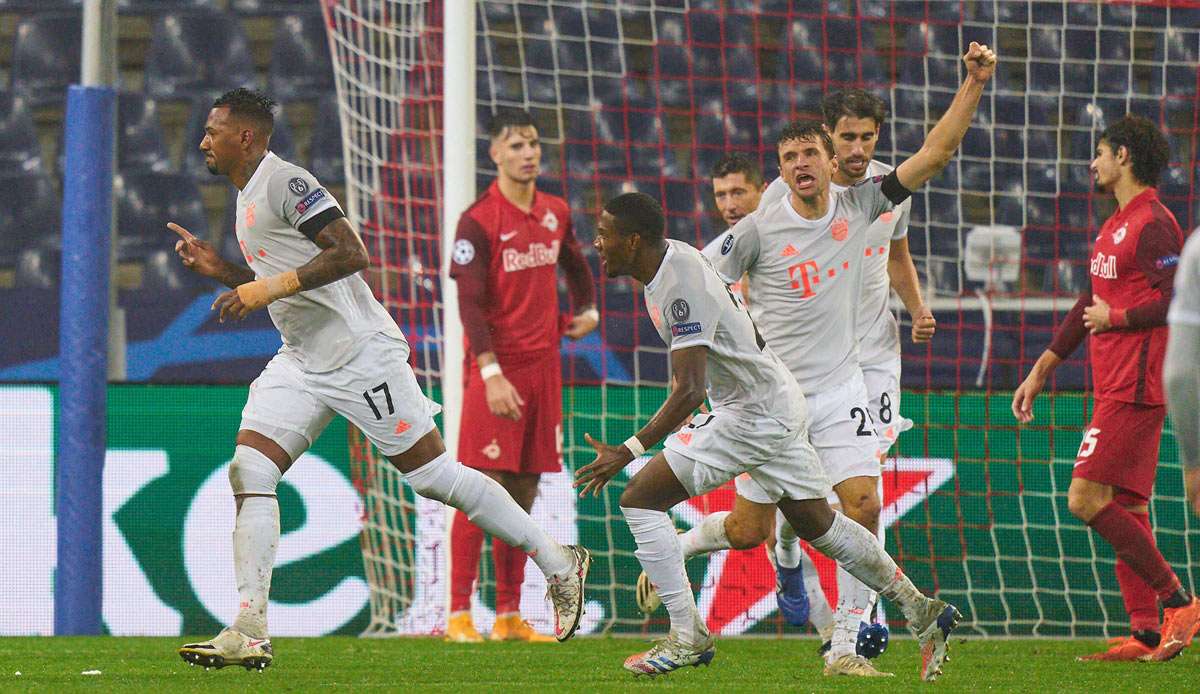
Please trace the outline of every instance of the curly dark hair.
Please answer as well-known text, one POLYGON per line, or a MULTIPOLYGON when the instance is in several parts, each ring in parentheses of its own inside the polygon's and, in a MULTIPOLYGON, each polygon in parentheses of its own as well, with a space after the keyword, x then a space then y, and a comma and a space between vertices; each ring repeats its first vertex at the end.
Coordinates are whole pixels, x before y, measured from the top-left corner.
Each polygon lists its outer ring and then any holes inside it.
POLYGON ((790 123, 783 129, 777 140, 777 147, 790 140, 810 140, 822 145, 829 156, 833 158, 835 154, 831 136, 821 121, 814 119, 802 119, 790 123))
POLYGON ((1131 159, 1133 176, 1139 182, 1148 186, 1157 186, 1161 174, 1168 164, 1170 156, 1168 140, 1154 122, 1144 117, 1130 114, 1116 121, 1107 127, 1100 136, 1100 141, 1106 142, 1115 154, 1119 147, 1126 147, 1131 159))
POLYGON ((603 209, 613 216, 615 229, 622 236, 637 234, 650 243, 661 241, 664 237, 666 220, 664 211, 659 202, 650 196, 639 192, 630 192, 619 195, 605 203, 603 209))
POLYGON ((277 103, 265 94, 244 87, 240 87, 224 93, 214 101, 212 108, 229 107, 231 116, 248 120, 257 126, 268 136, 273 132, 274 120, 274 109, 277 103))
POLYGON ((748 157, 741 153, 734 152, 722 155, 714 165, 710 174, 710 178, 720 178, 735 173, 742 173, 747 183, 756 186, 763 182, 763 176, 758 166, 748 157))
POLYGON ((824 121, 830 131, 834 130, 841 117, 862 118, 869 118, 873 120, 877 127, 881 127, 885 122, 888 112, 886 103, 876 95, 861 89, 853 88, 831 92, 822 99, 821 106, 824 121))

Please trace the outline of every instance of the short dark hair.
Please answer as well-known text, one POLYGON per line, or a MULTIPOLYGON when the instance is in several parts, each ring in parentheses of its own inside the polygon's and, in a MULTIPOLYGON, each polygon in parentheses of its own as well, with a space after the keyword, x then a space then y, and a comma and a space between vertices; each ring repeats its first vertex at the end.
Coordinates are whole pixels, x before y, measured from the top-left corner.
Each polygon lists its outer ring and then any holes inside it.
POLYGON ((242 87, 224 93, 214 101, 213 108, 228 107, 232 116, 249 120, 264 131, 268 136, 273 132, 274 122, 274 109, 277 103, 263 93, 242 87))
POLYGON ((516 109, 501 109, 492 116, 489 122, 488 133, 490 138, 494 139, 501 136, 507 128, 537 127, 531 115, 527 111, 516 109))
POLYGON ((608 201, 603 209, 613 216, 615 229, 623 236, 637 234, 651 243, 661 241, 664 237, 666 220, 663 209, 657 200, 646 194, 638 192, 628 192, 620 195, 608 201))
POLYGON ((821 144, 831 158, 835 156, 832 140, 830 135, 821 121, 814 119, 801 119, 790 123, 782 130, 777 141, 777 147, 790 140, 812 140, 821 144))
POLYGON ((763 181, 763 176, 758 166, 748 157, 742 153, 732 152, 721 156, 713 166, 710 177, 716 179, 736 173, 742 173, 748 183, 759 186, 763 181))
POLYGON ((1168 166, 1170 154, 1168 142, 1165 136, 1154 122, 1144 117, 1130 114, 1109 125, 1100 136, 1100 140, 1106 142, 1115 154, 1118 147, 1125 146, 1131 158, 1133 176, 1139 182, 1148 186, 1156 186, 1163 170, 1168 166))
POLYGON ((858 88, 850 88, 829 93, 822 99, 821 106, 823 117, 826 125, 831 132, 835 129, 838 122, 842 117, 861 118, 869 118, 873 119, 877 127, 881 127, 885 122, 888 112, 886 103, 876 95, 858 88))

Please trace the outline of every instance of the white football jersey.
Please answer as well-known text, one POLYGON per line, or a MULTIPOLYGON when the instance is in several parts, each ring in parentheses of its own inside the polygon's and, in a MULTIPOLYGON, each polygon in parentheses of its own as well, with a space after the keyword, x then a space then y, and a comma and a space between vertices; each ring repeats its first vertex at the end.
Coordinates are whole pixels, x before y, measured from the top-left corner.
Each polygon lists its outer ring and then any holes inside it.
MULTIPOLYGON (((893 361, 900 353, 899 323, 887 304, 891 294, 890 280, 887 269, 891 241, 903 239, 907 234, 911 199, 907 199, 893 210, 883 213, 868 229, 863 271, 863 291, 856 325, 860 351, 860 363, 865 365, 893 361)), ((866 178, 886 175, 894 169, 889 165, 873 159, 868 165, 866 178)), ((831 183, 833 192, 843 192, 847 187, 831 183)))
POLYGON ((1200 228, 1190 234, 1182 249, 1174 281, 1174 293, 1167 316, 1168 325, 1187 325, 1200 326, 1200 228))
POLYGON ((840 192, 831 191, 827 215, 817 220, 804 219, 792 206, 786 182, 778 178, 768 187, 757 210, 738 222, 730 231, 710 244, 710 258, 721 278, 730 283, 748 274, 751 315, 769 344, 778 352, 806 393, 820 393, 849 380, 860 366, 857 327, 863 294, 863 278, 871 224, 895 205, 881 192, 882 177, 870 177, 840 192))
MULTIPOLYGON (((309 172, 268 152, 246 185, 237 195, 236 232, 242 254, 258 279, 298 268, 319 254, 321 249, 299 230, 304 223, 338 204, 309 172)), ((403 334, 389 314, 375 298, 362 276, 357 273, 343 279, 272 302, 267 306, 273 323, 281 333, 284 351, 292 352, 308 372, 323 372, 335 369, 347 362, 364 336, 381 333, 403 340, 403 334)))
POLYGON ((707 363, 707 392, 712 407, 775 419, 789 428, 800 425, 807 416, 803 393, 786 366, 766 344, 742 304, 699 251, 683 242, 669 239, 667 252, 654 278, 645 285, 644 295, 646 307, 657 332, 670 350, 702 345, 709 348, 707 363))

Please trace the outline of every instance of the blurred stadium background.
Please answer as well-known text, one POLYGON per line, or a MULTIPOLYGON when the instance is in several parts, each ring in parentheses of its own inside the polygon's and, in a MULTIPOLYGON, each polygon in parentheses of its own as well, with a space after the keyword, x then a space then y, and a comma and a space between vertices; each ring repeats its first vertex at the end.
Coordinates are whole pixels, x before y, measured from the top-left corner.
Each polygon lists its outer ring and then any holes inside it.
MULTIPOLYGON (((986 635, 1101 636, 1126 629, 1110 551, 1067 513, 1064 494, 1089 407, 1084 351, 1059 370, 1033 425, 1018 429, 1009 411, 1010 395, 1086 282, 1087 242, 1113 205, 1092 191, 1087 168, 1100 128, 1129 111, 1156 119, 1169 134, 1173 159, 1160 193, 1185 230, 1200 224, 1198 141, 1200 134, 1200 2, 771 1, 475 2, 475 114, 481 125, 496 106, 527 108, 536 118, 545 147, 540 189, 566 196, 587 255, 599 202, 621 190, 640 189, 664 201, 671 237, 701 244, 723 230, 712 205, 708 168, 726 150, 750 153, 774 176, 774 136, 791 117, 814 114, 823 91, 854 85, 876 91, 891 105, 876 156, 893 164, 915 150, 958 86, 962 48, 972 39, 996 47, 1001 63, 961 151, 946 172, 914 196, 910 241, 939 329, 929 348, 905 342, 902 413, 915 421, 884 470, 888 546, 919 585, 963 605, 971 630, 986 635)), ((231 219, 234 189, 208 175, 196 148, 211 99, 232 86, 256 86, 282 102, 271 149, 311 170, 347 206, 373 254, 370 279, 409 337, 425 386, 437 398, 453 352, 440 317, 444 193, 464 180, 443 181, 442 143, 470 135, 442 126, 443 70, 464 54, 442 48, 445 3, 390 0, 131 0, 118 4, 117 162, 113 179, 117 242, 116 287, 128 338, 125 379, 108 387, 106 462, 103 475, 103 628, 106 633, 168 635, 214 631, 237 608, 229 568, 226 466, 246 387, 280 343, 263 311, 235 327, 218 325, 207 313, 214 289, 178 267, 164 223, 172 219, 238 257, 231 219)), ((13 570, 0 575, 0 634, 53 633, 56 446, 59 441, 59 321, 65 88, 79 80, 81 11, 75 1, 0 0, 0 187, 8 202, 0 211, 0 472, 0 559, 13 570)), ((443 615, 444 514, 415 501, 339 421, 290 474, 281 496, 285 539, 273 590, 272 627, 279 634, 435 632, 443 615)), ((583 432, 621 441, 662 402, 667 361, 631 283, 606 282, 599 293, 603 327, 595 338, 564 347, 567 470, 591 460, 583 432)), ((598 554, 586 632, 662 630, 634 607, 632 541, 617 511, 618 483, 599 499, 574 501, 565 475, 545 479, 535 515, 566 540, 576 537, 598 554)), ((788 633, 774 612, 774 576, 760 547, 689 564, 709 625, 725 633, 788 633)), ((1173 439, 1164 435, 1153 515, 1163 553, 1193 585, 1200 576, 1200 527, 1186 511, 1173 439)), ((681 527, 732 502, 724 489, 676 510, 681 527)), ((492 176, 484 138, 476 136, 476 189, 492 176)), ((489 585, 485 567, 478 609, 486 629, 489 585)), ((532 582, 525 597, 536 625, 541 594, 532 582)))

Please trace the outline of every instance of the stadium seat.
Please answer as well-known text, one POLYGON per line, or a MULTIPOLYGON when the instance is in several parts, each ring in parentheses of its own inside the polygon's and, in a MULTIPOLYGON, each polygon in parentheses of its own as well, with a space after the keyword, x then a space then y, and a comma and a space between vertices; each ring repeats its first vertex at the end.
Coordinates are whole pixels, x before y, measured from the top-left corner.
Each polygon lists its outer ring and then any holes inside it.
MULTIPOLYGON (((203 292, 214 288, 212 283, 184 267, 173 248, 163 248, 148 252, 142 260, 141 269, 141 283, 138 289, 142 292, 156 296, 173 293, 185 293, 190 294, 203 292)), ((236 259, 238 256, 224 256, 229 259, 236 259)))
POLYGON ((27 248, 19 252, 16 261, 15 268, 14 287, 25 289, 54 289, 58 284, 61 273, 61 248, 27 248))
POLYGON ((277 21, 268 77, 269 93, 277 100, 313 99, 334 91, 334 78, 323 15, 310 13, 281 16, 277 21))
POLYGON ((155 15, 167 12, 178 11, 218 9, 219 7, 217 0, 118 0, 118 11, 124 14, 142 14, 155 15))
POLYGON ((162 128, 159 121, 157 107, 155 101, 137 93, 121 92, 118 98, 118 170, 127 173, 153 172, 162 173, 171 170, 171 162, 162 128))
POLYGON ((4 191, 7 198, 22 203, 0 206, 0 267, 15 267, 22 252, 33 249, 56 248, 61 245, 61 197, 54 181, 47 175, 22 173, 14 176, 11 172, 0 178, 0 190, 4 191))
POLYGON ((30 174, 40 172, 42 164, 42 154, 33 117, 24 98, 3 93, 0 97, 0 170, 9 175, 20 173, 30 174))
POLYGON ((80 11, 65 13, 42 13, 29 15, 18 21, 12 51, 10 77, 11 87, 14 93, 25 98, 31 106, 41 106, 65 102, 67 85, 78 82, 80 77, 80 56, 82 36, 82 20, 80 11))
POLYGON ((256 87, 258 82, 247 39, 240 22, 235 16, 217 11, 195 11, 165 14, 155 20, 146 59, 145 88, 147 95, 161 99, 188 100, 225 91, 239 86, 256 87))
POLYGON ((172 245, 171 233, 164 227, 168 221, 174 221, 201 238, 208 237, 208 223, 199 189, 188 174, 141 173, 137 174, 118 174, 114 179, 114 193, 116 200, 119 258, 123 260, 143 259, 151 252, 172 245))
POLYGON ((313 125, 312 138, 310 144, 310 170, 317 179, 327 185, 334 185, 342 183, 344 179, 344 153, 341 131, 341 124, 336 97, 330 93, 318 101, 317 118, 313 125))
POLYGON ((229 7, 235 12, 242 15, 256 16, 261 15, 291 14, 299 12, 317 12, 316 8, 311 0, 229 0, 229 7))

